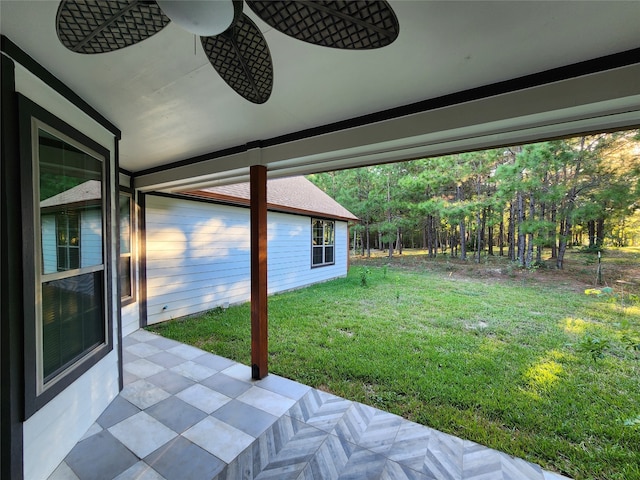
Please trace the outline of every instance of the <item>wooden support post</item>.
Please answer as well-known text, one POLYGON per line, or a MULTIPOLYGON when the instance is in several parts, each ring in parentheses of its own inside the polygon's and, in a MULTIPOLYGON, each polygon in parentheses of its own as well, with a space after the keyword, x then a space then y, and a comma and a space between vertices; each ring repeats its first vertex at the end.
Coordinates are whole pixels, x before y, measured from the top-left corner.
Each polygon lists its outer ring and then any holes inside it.
POLYGON ((267 299, 267 230, 266 167, 259 165, 250 166, 250 206, 251 240, 251 348, 252 378, 257 379, 264 378, 268 373, 268 322, 267 299))

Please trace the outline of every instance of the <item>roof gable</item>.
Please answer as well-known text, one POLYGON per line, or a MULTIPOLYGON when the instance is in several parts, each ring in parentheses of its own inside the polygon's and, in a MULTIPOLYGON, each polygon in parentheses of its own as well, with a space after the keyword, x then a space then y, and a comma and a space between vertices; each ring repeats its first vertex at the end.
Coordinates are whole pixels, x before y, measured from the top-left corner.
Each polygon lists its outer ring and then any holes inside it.
MULTIPOLYGON (((270 210, 284 211, 347 220, 358 220, 358 218, 303 176, 290 177, 267 180, 267 203, 270 210)), ((184 192, 188 195, 225 201, 242 205, 248 205, 250 201, 250 184, 246 182, 237 184, 213 187, 200 190, 184 192)))

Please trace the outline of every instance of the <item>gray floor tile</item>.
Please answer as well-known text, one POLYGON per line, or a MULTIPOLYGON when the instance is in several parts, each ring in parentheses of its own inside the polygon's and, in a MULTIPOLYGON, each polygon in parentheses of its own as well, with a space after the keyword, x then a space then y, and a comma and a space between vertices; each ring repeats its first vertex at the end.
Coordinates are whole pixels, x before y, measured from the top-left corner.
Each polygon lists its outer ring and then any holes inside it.
POLYGON ((338 480, 349 480, 376 479, 380 478, 384 469, 387 460, 385 456, 378 454, 362 448, 358 448, 350 457, 345 467, 340 473, 338 480))
POLYGON ((139 329, 124 338, 130 338, 136 340, 140 342, 147 342, 156 339, 161 338, 159 336, 142 329, 139 329))
POLYGON ((226 464, 213 455, 183 437, 177 437, 145 458, 145 461, 162 475, 166 480, 199 480, 210 479, 220 473, 226 464))
POLYGON ((356 445, 352 444, 341 437, 329 435, 305 468, 303 472, 303 476, 305 480, 322 479, 337 479, 349 461, 350 457, 356 450, 356 445))
POLYGON ((239 363, 235 363, 222 371, 222 373, 237 379, 248 382, 252 381, 252 373, 250 367, 239 363))
POLYGON ((146 357, 146 359, 156 364, 168 369, 176 366, 186 361, 185 359, 164 351, 159 352, 146 357))
POLYGON ((238 400, 258 408, 278 417, 284 414, 295 404, 295 400, 259 387, 254 386, 236 398, 238 400))
POLYGON ((315 389, 312 389, 302 398, 288 411, 288 415, 321 429, 327 432, 331 432, 342 418, 345 413, 351 406, 353 402, 341 398, 315 389))
POLYGON ((212 417, 207 417, 183 433, 183 436, 200 446, 226 463, 230 463, 255 440, 253 437, 223 422, 212 417))
POLYGON ((140 378, 130 372, 124 371, 123 374, 123 383, 124 385, 128 385, 137 381, 141 379, 140 378))
POLYGON ((210 353, 206 353, 201 356, 194 358, 193 361, 195 362, 213 369, 219 371, 226 369, 235 364, 236 362, 210 353))
POLYGON ((195 381, 200 381, 205 379, 217 373, 217 371, 189 360, 182 363, 171 368, 170 370, 182 375, 195 381))
POLYGON ((437 480, 437 477, 429 476, 406 467, 390 460, 387 460, 380 480, 437 480))
POLYGON ((141 342, 137 344, 125 347, 124 351, 131 353, 139 357, 144 358, 153 355, 162 351, 162 350, 153 345, 146 343, 141 342))
POLYGON ((141 411, 140 409, 121 396, 117 396, 97 420, 97 423, 104 428, 108 428, 133 415, 141 411))
POLYGON ((158 337, 147 342, 148 343, 163 350, 167 350, 177 346, 181 343, 171 339, 162 337, 158 337))
POLYGON ((72 471, 64 460, 48 478, 48 480, 79 480, 78 476, 72 471))
POLYGON ((159 373, 165 370, 165 368, 147 360, 148 359, 140 358, 134 361, 124 364, 124 371, 128 372, 140 378, 145 378, 152 375, 159 373))
POLYGON ((76 445, 64 460, 80 480, 103 480, 107 478, 114 478, 137 462, 138 458, 106 430, 90 437, 76 445))
POLYGON ((174 396, 171 396, 144 411, 177 433, 181 433, 206 417, 206 413, 199 409, 194 407, 174 396))
POLYGON ((126 364, 130 362, 132 362, 142 357, 140 357, 124 349, 123 352, 123 362, 126 364))
POLYGON ((270 374, 266 377, 255 384, 260 387, 296 400, 298 400, 310 391, 311 387, 299 383, 279 376, 270 374))
POLYGON ((213 412, 231 400, 231 398, 210 389, 200 384, 196 384, 175 395, 182 400, 199 409, 208 414, 213 412))
POLYGON ((187 360, 192 360, 193 358, 200 357, 204 352, 197 348, 184 344, 180 344, 166 350, 168 352, 181 357, 187 360))
POLYGON ((139 461, 131 467, 114 479, 115 480, 166 480, 165 478, 152 468, 143 461, 139 461))
POLYGON ((103 427, 102 427, 96 422, 88 429, 80 440, 80 441, 84 440, 89 437, 96 434, 103 430, 103 427))
POLYGON ((178 434, 145 412, 141 412, 109 428, 108 431, 130 450, 136 454, 139 458, 143 458, 152 452, 177 436, 178 434))
POLYGON ((214 417, 256 438, 269 428, 278 418, 268 413, 239 401, 232 400, 210 414, 214 417))
POLYGON ((251 384, 226 375, 223 373, 218 373, 200 382, 201 384, 206 386, 229 397, 234 398, 248 390, 252 386, 251 384))
POLYGON ((143 410, 169 397, 169 393, 149 382, 143 379, 141 379, 124 387, 120 394, 124 398, 139 408, 143 410))
POLYGON ((130 336, 123 337, 122 342, 123 348, 126 347, 139 343, 139 340, 136 339, 129 335, 130 336))
POLYGON ((146 378, 147 381, 167 392, 171 394, 175 394, 195 384, 196 382, 170 370, 164 371, 146 378))

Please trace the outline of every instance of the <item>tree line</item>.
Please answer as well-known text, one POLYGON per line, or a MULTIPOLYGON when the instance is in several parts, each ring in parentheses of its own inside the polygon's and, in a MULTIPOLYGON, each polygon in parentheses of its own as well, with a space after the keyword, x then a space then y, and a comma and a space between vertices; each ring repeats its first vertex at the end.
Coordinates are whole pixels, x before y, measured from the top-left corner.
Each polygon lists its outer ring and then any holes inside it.
POLYGON ((482 254, 506 256, 522 266, 529 267, 542 262, 543 250, 549 252, 557 268, 562 268, 567 248, 576 244, 597 252, 605 245, 624 246, 631 244, 639 233, 636 213, 640 196, 640 131, 605 133, 504 148, 309 175, 309 179, 357 216, 361 222, 351 228, 352 247, 369 256, 372 248, 387 249, 389 257, 407 247, 425 248, 431 258, 444 253, 464 259, 471 256, 479 262, 482 254))

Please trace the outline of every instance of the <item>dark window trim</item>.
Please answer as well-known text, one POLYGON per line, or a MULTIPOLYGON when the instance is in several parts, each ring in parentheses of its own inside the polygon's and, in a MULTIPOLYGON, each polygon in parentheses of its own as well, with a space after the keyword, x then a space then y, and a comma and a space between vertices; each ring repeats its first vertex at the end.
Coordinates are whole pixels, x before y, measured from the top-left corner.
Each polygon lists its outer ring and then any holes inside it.
POLYGON ((138 218, 137 226, 138 240, 138 276, 140 297, 139 306, 139 326, 144 329, 148 324, 147 301, 147 294, 146 241, 146 194, 142 192, 137 192, 138 218))
POLYGON ((1 254, 0 283, 1 288, 0 315, 0 403, 0 478, 23 480, 23 406, 23 361, 22 324, 23 320, 22 227, 22 214, 20 204, 20 179, 18 113, 17 96, 15 92, 15 64, 8 58, 1 54, 0 81, 1 108, 0 113, 1 142, 0 181, 0 216, 1 220, 0 237, 1 254))
POLYGON ((6 36, 0 34, 0 43, 1 51, 4 52, 15 61, 21 65, 70 102, 114 135, 117 139, 121 139, 121 133, 119 129, 66 85, 40 64, 6 36))
POLYGON ((105 297, 104 312, 106 320, 106 343, 97 347, 82 358, 77 364, 38 395, 37 390, 37 353, 35 348, 36 342, 36 280, 34 255, 23 254, 24 293, 23 297, 24 319, 24 405, 24 416, 25 420, 49 402, 107 355, 113 347, 112 263, 111 239, 112 235, 111 203, 111 166, 110 151, 27 98, 18 94, 22 207, 24 252, 34 252, 34 211, 32 141, 31 123, 34 118, 60 132, 77 142, 98 153, 104 158, 103 171, 105 216, 104 221, 104 261, 105 297))
MULTIPOLYGON (((119 188, 118 197, 122 194, 128 195, 130 198, 130 227, 130 271, 131 295, 126 297, 122 296, 122 291, 119 295, 121 308, 137 301, 136 292, 137 288, 136 275, 136 264, 135 260, 136 254, 136 244, 135 239, 137 238, 135 230, 135 194, 133 189, 131 188, 120 185, 119 188)), ((122 255, 122 252, 118 251, 118 258, 120 259, 122 255)), ((120 235, 120 231, 118 231, 118 239, 120 235)), ((118 221, 118 229, 120 224, 118 221)))
POLYGON ((336 251, 336 221, 331 219, 326 219, 318 217, 312 217, 311 220, 311 268, 318 268, 335 265, 336 251), (323 257, 323 262, 321 263, 314 264, 314 260, 313 253, 314 247, 318 247, 313 245, 313 238, 314 234, 313 229, 313 225, 314 221, 321 221, 323 225, 323 243, 322 247, 323 257), (329 245, 324 245, 324 238, 325 224, 328 222, 333 225, 333 244, 329 245), (325 251, 327 246, 333 246, 333 259, 330 263, 325 261, 325 251))

